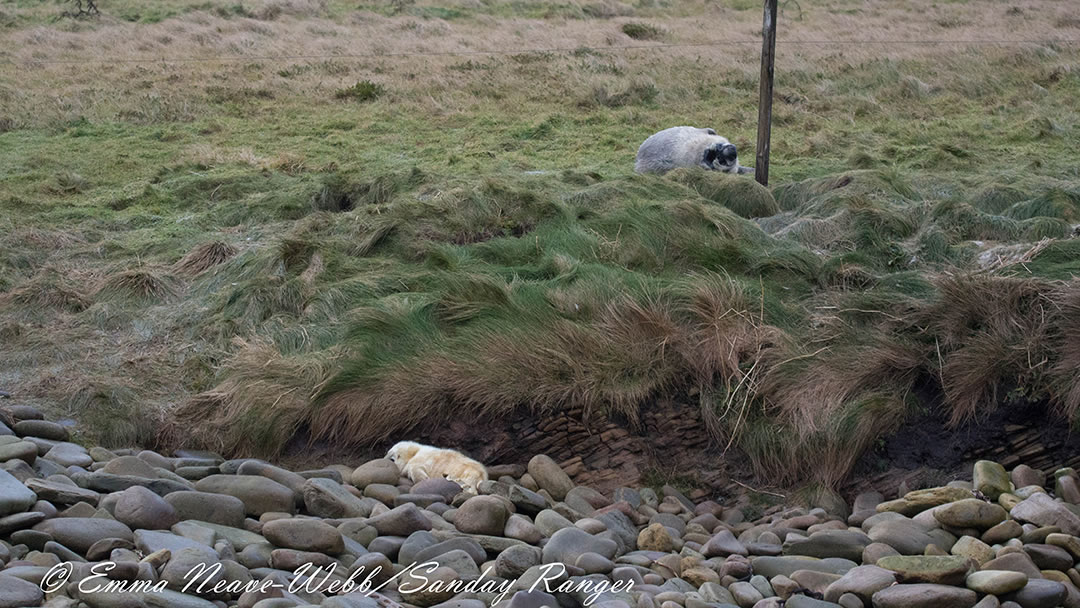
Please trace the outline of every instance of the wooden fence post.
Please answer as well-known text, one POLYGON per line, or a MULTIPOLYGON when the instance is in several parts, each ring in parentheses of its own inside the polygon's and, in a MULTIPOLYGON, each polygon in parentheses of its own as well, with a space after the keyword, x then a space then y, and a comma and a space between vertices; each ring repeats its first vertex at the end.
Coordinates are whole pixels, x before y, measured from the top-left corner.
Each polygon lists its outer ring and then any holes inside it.
POLYGON ((759 111, 756 155, 755 178, 761 185, 768 186, 771 127, 776 31, 776 24, 778 8, 778 0, 764 0, 763 40, 759 89, 759 111))

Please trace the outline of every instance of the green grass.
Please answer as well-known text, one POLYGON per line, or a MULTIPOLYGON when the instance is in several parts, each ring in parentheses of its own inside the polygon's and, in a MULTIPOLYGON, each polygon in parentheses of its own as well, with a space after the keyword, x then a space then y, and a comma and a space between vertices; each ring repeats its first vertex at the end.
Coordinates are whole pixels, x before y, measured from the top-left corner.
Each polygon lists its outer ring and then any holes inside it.
MULTIPOLYGON (((106 444, 150 443, 150 430, 164 420, 163 443, 196 440, 227 452, 276 455, 295 432, 365 445, 404 433, 414 424, 470 413, 497 416, 527 406, 541 414, 569 407, 635 419, 643 404, 663 393, 701 410, 718 441, 751 457, 757 472, 779 483, 810 479, 836 485, 863 451, 914 411, 912 387, 927 380, 944 391, 948 416, 975 419, 1018 383, 1046 396, 1064 416, 1076 413, 1074 333, 1080 186, 1075 140, 1080 90, 1075 46, 958 48, 931 55, 888 50, 859 60, 823 56, 815 49, 786 50, 778 67, 769 189, 747 178, 683 169, 662 177, 632 174, 635 147, 650 133, 679 123, 713 127, 737 144, 751 165, 756 109, 756 50, 668 52, 605 50, 604 40, 625 40, 627 27, 648 23, 667 41, 693 40, 695 22, 718 8, 709 3, 412 3, 155 3, 102 0, 103 20, 50 23, 51 3, 5 3, 0 40, 48 55, 122 34, 140 57, 182 43, 177 55, 226 54, 272 33, 314 54, 360 31, 387 53, 349 59, 321 57, 200 63, 44 66, 30 85, 10 63, 0 74, 0 337, 6 348, 0 384, 40 404, 73 412, 106 444), (472 47, 544 48, 498 35, 520 19, 533 28, 582 28, 580 50, 439 58, 395 56, 394 39, 427 50, 490 34, 472 47)), ((761 23, 756 9, 726 2, 735 39, 761 23)), ((852 8, 839 2, 806 13, 810 25, 852 8)), ((965 21, 945 15, 951 33, 965 21)))

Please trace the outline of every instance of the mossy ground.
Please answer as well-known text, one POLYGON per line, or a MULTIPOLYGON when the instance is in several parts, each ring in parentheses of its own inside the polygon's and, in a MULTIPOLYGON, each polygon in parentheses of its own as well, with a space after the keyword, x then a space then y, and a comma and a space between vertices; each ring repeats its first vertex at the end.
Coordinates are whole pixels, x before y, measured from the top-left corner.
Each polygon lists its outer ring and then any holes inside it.
MULTIPOLYGON (((1067 417, 1080 408, 1077 289, 1080 170, 1075 146, 1080 88, 1076 44, 926 45, 780 45, 769 192, 740 178, 690 171, 661 177, 632 174, 634 149, 649 133, 674 124, 712 126, 735 142, 751 165, 757 96, 755 44, 702 45, 717 40, 754 42, 757 6, 714 2, 393 2, 359 6, 338 2, 171 3, 102 0, 100 20, 54 21, 60 4, 18 1, 0 5, 0 44, 11 61, 0 66, 0 387, 74 417, 111 444, 191 440, 221 449, 275 455, 298 428, 342 442, 370 442, 404 433, 415 423, 456 415, 497 415, 522 406, 543 412, 574 405, 630 417, 661 391, 703 408, 719 443, 748 453, 760 473, 836 483, 868 445, 908 417, 914 381, 938 383, 955 420, 976 415, 1016 386, 1046 398, 1067 417), (657 28, 664 44, 700 45, 647 49, 624 32, 630 22, 657 28)), ((840 0, 785 17, 781 41, 833 40, 892 23, 889 39, 941 39, 1078 37, 1058 2, 1028 2, 1019 10, 895 1, 876 8, 840 0)))

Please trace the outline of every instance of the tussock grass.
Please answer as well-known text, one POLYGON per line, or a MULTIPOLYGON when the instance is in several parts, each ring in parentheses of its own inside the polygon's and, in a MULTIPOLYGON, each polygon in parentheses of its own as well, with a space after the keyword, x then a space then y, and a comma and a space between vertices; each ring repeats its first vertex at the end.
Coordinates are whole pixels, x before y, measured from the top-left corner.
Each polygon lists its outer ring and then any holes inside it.
POLYGON ((66 171, 56 175, 54 183, 50 186, 50 190, 57 194, 75 194, 80 193, 90 188, 90 182, 82 176, 74 172, 66 171))
POLYGON ((63 404, 68 414, 84 422, 84 427, 98 444, 107 447, 122 447, 134 445, 150 445, 154 443, 161 424, 161 412, 143 402, 135 386, 128 382, 93 380, 86 380, 82 382, 72 382, 66 388, 63 404))
POLYGON ((110 298, 131 298, 150 301, 158 301, 177 295, 177 288, 173 277, 156 269, 148 268, 140 268, 117 272, 105 277, 95 295, 95 299, 110 298))
POLYGON ((768 217, 779 213, 780 208, 769 190, 752 180, 720 173, 694 169, 677 169, 667 174, 669 179, 689 186, 704 198, 727 207, 741 217, 748 218, 768 217))
POLYGON ((339 89, 335 94, 335 98, 342 100, 349 100, 361 102, 369 102, 377 99, 385 94, 385 87, 379 84, 368 80, 363 80, 347 88, 339 89))
POLYGON ((620 29, 627 36, 635 40, 663 40, 668 38, 669 34, 661 27, 647 23, 641 22, 629 22, 622 25, 620 29))
POLYGON ((332 352, 311 356, 283 357, 273 344, 266 341, 249 342, 238 340, 233 345, 235 353, 222 371, 226 380, 211 391, 195 395, 173 411, 169 422, 157 436, 162 442, 176 444, 197 444, 226 453, 249 453, 267 456, 276 455, 301 427, 307 419, 311 394, 326 377, 334 356, 332 352))
POLYGON ((190 251, 174 265, 173 269, 179 273, 194 276, 223 263, 237 254, 239 250, 235 247, 227 243, 218 241, 201 244, 190 251))
POLYGON ((32 278, 6 293, 0 295, 0 301, 6 301, 7 304, 19 307, 30 313, 39 312, 43 309, 74 313, 82 311, 90 305, 91 299, 79 287, 55 272, 46 272, 32 278))

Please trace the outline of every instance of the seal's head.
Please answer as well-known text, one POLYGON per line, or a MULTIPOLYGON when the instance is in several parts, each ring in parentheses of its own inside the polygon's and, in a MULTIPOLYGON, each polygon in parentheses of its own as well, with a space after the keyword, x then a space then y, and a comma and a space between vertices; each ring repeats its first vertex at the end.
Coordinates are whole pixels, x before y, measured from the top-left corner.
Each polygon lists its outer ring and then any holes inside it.
POLYGON ((703 166, 708 169, 731 173, 736 173, 739 167, 736 146, 727 141, 725 138, 717 136, 717 141, 708 146, 704 152, 702 162, 703 166))
POLYGON ((397 443, 388 450, 386 457, 398 465, 399 469, 405 466, 417 453, 422 446, 415 442, 407 441, 403 441, 397 443))

